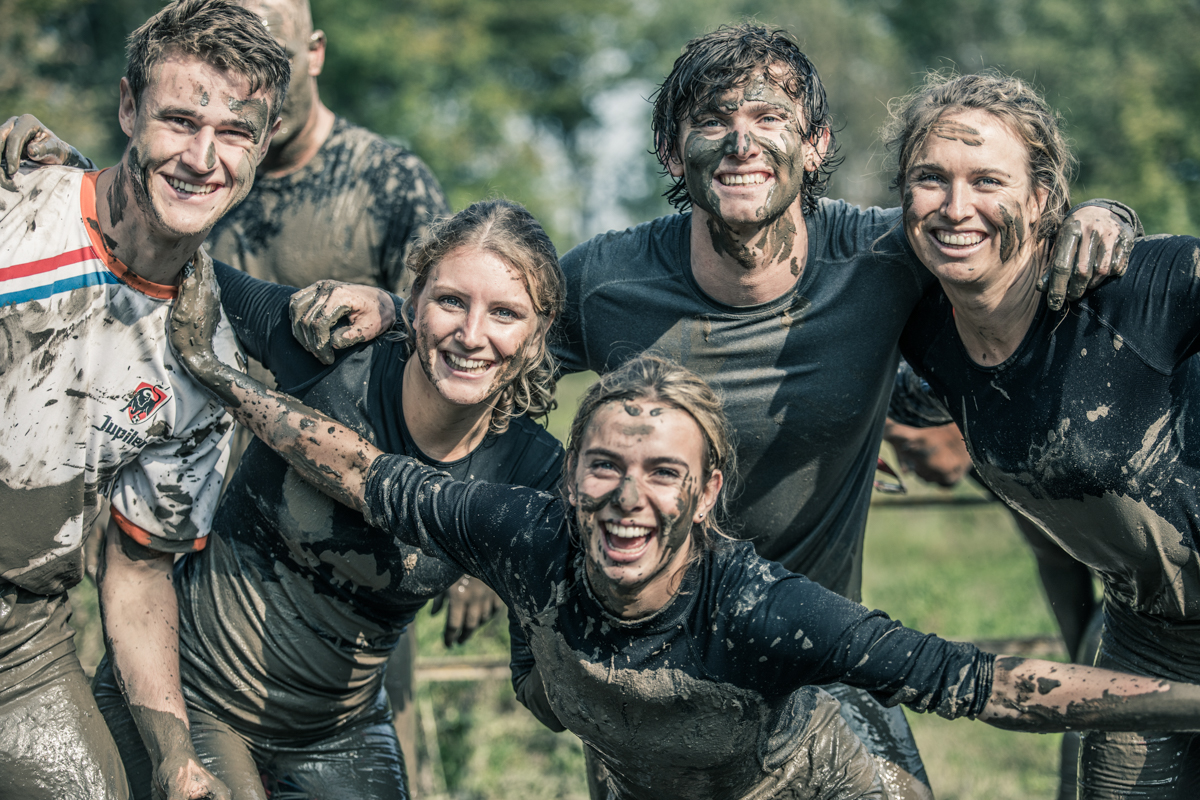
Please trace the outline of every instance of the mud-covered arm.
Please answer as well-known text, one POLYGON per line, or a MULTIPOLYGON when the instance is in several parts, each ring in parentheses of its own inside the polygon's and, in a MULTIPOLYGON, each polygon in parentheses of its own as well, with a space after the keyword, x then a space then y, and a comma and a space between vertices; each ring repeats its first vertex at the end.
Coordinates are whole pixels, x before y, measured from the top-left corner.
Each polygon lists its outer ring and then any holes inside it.
POLYGON ((898 367, 889 401, 888 418, 899 424, 919 428, 940 426, 954 421, 944 405, 934 394, 928 383, 916 373, 908 363, 902 360, 898 367))
POLYGON ((1011 657, 1001 657, 996 660, 991 696, 979 719, 1004 729, 1041 732, 1055 732, 1080 729, 1117 731, 1150 730, 1193 731, 1200 729, 1200 686, 1172 682, 1085 666, 1011 657))
POLYGON ((1073 207, 1057 236, 1037 288, 1046 293, 1046 304, 1053 310, 1059 310, 1065 301, 1075 301, 1110 277, 1120 277, 1125 273, 1135 238, 1144 234, 1140 221, 1132 208, 1111 200, 1095 199, 1073 207))
POLYGON ((95 164, 70 145, 58 138, 33 115, 25 114, 11 117, 0 127, 0 185, 12 192, 17 190, 11 179, 19 169, 23 158, 45 165, 61 165, 87 169, 96 169, 95 164))
POLYGON ((172 581, 174 554, 159 552, 136 542, 119 528, 115 520, 109 522, 100 566, 99 590, 105 635, 117 679, 152 762, 156 794, 171 800, 212 797, 218 799, 230 798, 229 789, 202 766, 193 747, 180 679, 178 644, 178 605, 172 581))
POLYGON ((219 314, 219 300, 212 288, 215 283, 213 263, 201 250, 195 260, 195 270, 181 283, 170 321, 170 342, 179 359, 198 382, 216 395, 235 417, 288 461, 304 479, 328 495, 361 513, 365 511, 364 489, 369 466, 383 452, 349 428, 284 394, 269 390, 259 382, 223 363, 213 350, 213 337, 219 314))

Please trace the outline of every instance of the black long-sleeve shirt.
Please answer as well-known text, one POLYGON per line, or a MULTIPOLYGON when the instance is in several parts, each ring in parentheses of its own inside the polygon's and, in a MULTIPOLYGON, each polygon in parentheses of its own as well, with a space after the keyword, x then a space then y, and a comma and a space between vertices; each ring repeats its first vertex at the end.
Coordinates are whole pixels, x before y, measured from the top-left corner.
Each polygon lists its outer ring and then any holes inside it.
POLYGON ((528 641, 556 717, 601 755, 622 797, 736 798, 804 759, 821 694, 816 686, 838 681, 868 689, 890 701, 952 717, 979 714, 990 696, 993 658, 974 647, 920 634, 756 555, 750 542, 728 542, 709 552, 688 570, 676 597, 655 615, 629 623, 608 613, 589 591, 570 510, 558 496, 520 487, 459 482, 402 456, 383 456, 372 465, 366 490, 371 522, 483 579, 500 594, 528 641))

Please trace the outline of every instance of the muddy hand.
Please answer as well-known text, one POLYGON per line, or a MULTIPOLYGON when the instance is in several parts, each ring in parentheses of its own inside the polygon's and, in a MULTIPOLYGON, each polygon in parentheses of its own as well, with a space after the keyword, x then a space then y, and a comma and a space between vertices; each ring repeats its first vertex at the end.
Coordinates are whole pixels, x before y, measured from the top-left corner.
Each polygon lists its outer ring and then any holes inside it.
POLYGON ((372 287, 323 279, 293 295, 289 309, 294 337, 325 365, 334 364, 334 350, 347 348, 364 341, 374 339, 395 323, 395 311, 391 295, 372 287), (343 319, 348 323, 348 327, 338 328, 343 319))
POLYGON ((71 146, 57 137, 34 116, 27 114, 9 118, 0 128, 0 184, 11 191, 17 191, 11 178, 18 170, 23 158, 39 162, 44 165, 62 165, 86 168, 95 168, 92 163, 71 146))
POLYGON ((159 766, 155 778, 154 795, 157 800, 231 800, 232 795, 228 787, 200 764, 194 754, 170 756, 159 766))
POLYGON ((444 604, 447 609, 447 616, 444 632, 444 643, 447 648, 465 642, 481 626, 490 620, 504 605, 497 594, 483 582, 476 578, 464 576, 433 601, 431 613, 437 613, 444 604))
POLYGON ((194 270, 181 282, 169 322, 170 341, 172 348, 186 368, 198 382, 216 394, 223 403, 237 406, 238 402, 230 390, 229 367, 218 360, 213 347, 213 337, 221 315, 217 284, 211 259, 202 247, 197 252, 193 262, 194 270))
POLYGON ((1046 271, 1039 280, 1037 289, 1047 293, 1047 303, 1052 310, 1059 310, 1065 301, 1074 301, 1109 278, 1124 275, 1135 237, 1134 229, 1118 215, 1105 208, 1094 206, 1085 206, 1075 212, 1059 231, 1046 271))

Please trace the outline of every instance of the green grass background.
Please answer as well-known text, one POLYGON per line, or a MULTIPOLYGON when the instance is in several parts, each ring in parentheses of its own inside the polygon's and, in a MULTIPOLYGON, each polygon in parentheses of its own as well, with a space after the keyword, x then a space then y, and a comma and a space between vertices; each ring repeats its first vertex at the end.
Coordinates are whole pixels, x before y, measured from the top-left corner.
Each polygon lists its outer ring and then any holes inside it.
MULTIPOLYGON (((873 509, 869 519, 864 564, 864 601, 912 627, 957 639, 1015 638, 1057 633, 1038 583, 1033 560, 1005 510, 998 506, 873 509)), ((514 800, 586 797, 581 746, 573 734, 554 734, 541 727, 515 699, 508 681, 426 683, 418 688, 418 707, 424 710, 419 763, 410 772, 415 794, 425 800, 436 798, 514 800)), ((1060 736, 1004 732, 979 722, 943 720, 935 716, 908 713, 938 800, 1054 798, 1060 736)), ((95 665, 103 651, 94 590, 88 580, 72 591, 79 652, 85 666, 95 665)), ((451 654, 504 656, 507 652, 507 626, 497 619, 451 654)), ((591 376, 572 376, 560 385, 560 407, 549 422, 550 431, 563 438, 579 397, 591 376)), ((441 640, 442 619, 422 612, 417 623, 423 656, 446 656, 441 640)), ((912 495, 945 493, 907 476, 912 495)), ((954 491, 971 495, 976 490, 966 485, 954 491)))

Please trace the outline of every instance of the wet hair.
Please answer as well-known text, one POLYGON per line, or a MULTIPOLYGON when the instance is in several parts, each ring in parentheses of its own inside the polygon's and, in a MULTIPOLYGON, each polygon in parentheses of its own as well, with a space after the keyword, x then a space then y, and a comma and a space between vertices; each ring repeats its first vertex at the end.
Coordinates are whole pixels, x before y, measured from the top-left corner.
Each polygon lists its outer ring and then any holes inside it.
POLYGON ((174 0, 128 36, 126 76, 135 101, 139 102, 150 81, 152 70, 169 54, 179 53, 197 57, 220 69, 242 76, 249 82, 250 94, 266 89, 270 96, 270 125, 278 118, 290 79, 291 68, 287 53, 254 14, 231 0, 174 0))
MULTIPOLYGON (((748 24, 735 26, 721 26, 714 31, 689 41, 667 77, 652 97, 654 104, 652 124, 655 152, 668 177, 667 163, 678 150, 681 122, 698 109, 713 104, 719 95, 747 84, 756 74, 765 72, 766 79, 782 90, 802 107, 805 127, 801 136, 815 144, 826 131, 829 136, 829 145, 824 158, 816 170, 804 173, 801 208, 806 215, 815 211, 817 201, 827 190, 831 175, 842 160, 836 156, 837 147, 824 87, 815 68, 787 31, 748 24)), ((674 184, 663 194, 678 210, 685 211, 691 204, 684 177, 672 178, 674 184)))
POLYGON ((712 511, 699 527, 697 554, 714 547, 719 538, 726 538, 727 498, 732 495, 737 477, 736 453, 731 429, 721 399, 705 380, 673 360, 651 353, 643 353, 596 380, 582 396, 568 434, 563 485, 564 494, 573 481, 583 440, 589 426, 600 408, 611 403, 643 399, 661 402, 685 412, 696 422, 705 440, 702 483, 706 484, 715 469, 723 473, 724 482, 712 511))
MULTIPOLYGON (((452 252, 461 248, 479 249, 496 256, 520 274, 538 317, 538 327, 524 346, 534 348, 527 354, 526 365, 513 382, 500 391, 494 403, 488 430, 497 434, 505 431, 512 417, 528 414, 533 417, 544 416, 555 407, 554 393, 556 364, 546 341, 552 322, 561 315, 565 301, 565 283, 554 245, 538 221, 521 205, 501 198, 474 203, 463 211, 435 222, 409 255, 406 266, 414 275, 409 299, 405 300, 403 317, 406 327, 410 325, 411 299, 423 291, 433 268, 452 252)), ((407 339, 411 354, 414 336, 407 339)))
POLYGON ((993 70, 960 76, 952 73, 929 73, 922 88, 905 97, 894 100, 888 106, 890 120, 881 133, 896 168, 892 188, 903 190, 905 177, 913 158, 922 148, 931 130, 944 115, 962 110, 975 109, 990 113, 1006 126, 1025 146, 1029 159, 1031 186, 1048 191, 1046 207, 1037 223, 1038 240, 1054 237, 1069 212, 1070 206, 1069 184, 1076 162, 1069 144, 1062 132, 1060 115, 1049 106, 1038 91, 1022 80, 993 70))

